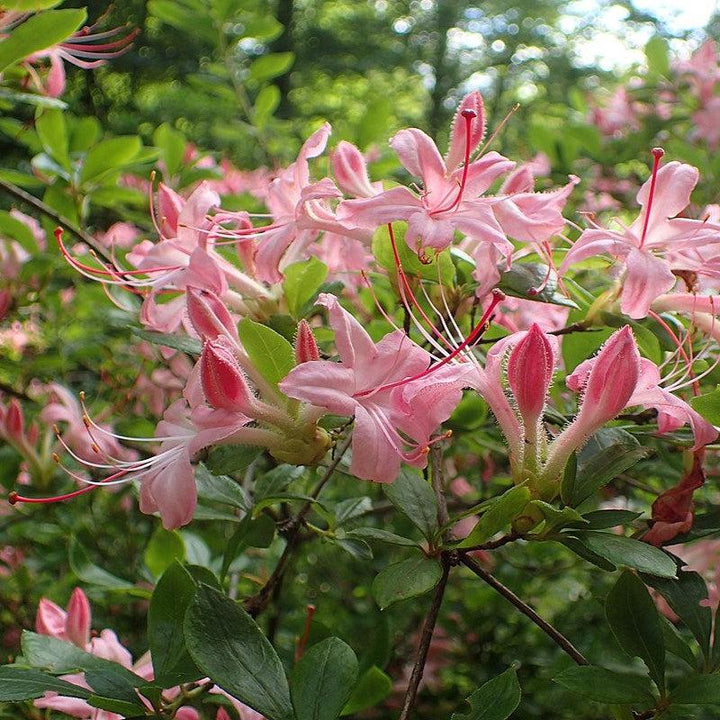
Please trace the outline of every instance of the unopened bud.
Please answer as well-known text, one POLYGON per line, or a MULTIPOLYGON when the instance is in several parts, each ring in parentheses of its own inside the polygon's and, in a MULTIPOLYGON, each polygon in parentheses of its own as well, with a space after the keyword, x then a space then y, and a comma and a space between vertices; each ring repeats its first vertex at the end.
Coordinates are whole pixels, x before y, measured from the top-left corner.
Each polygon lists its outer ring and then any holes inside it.
POLYGON ((253 400, 253 396, 235 356, 230 348, 221 341, 210 341, 204 345, 200 361, 200 375, 202 386, 207 402, 213 407, 230 411, 248 413, 253 400))
POLYGON ((527 427, 537 422, 542 412, 555 367, 555 356, 554 349, 549 339, 534 322, 530 329, 522 340, 516 344, 509 356, 507 370, 508 382, 516 401, 518 409, 527 427))
POLYGON ((5 418, 5 427, 8 438, 12 440, 19 441, 23 440, 24 428, 24 419, 22 409, 17 399, 13 398, 9 403, 5 418))
POLYGON ((296 363, 299 364, 320 359, 319 349, 313 333, 307 321, 301 320, 298 325, 298 329, 295 341, 295 353, 296 363))
POLYGON ((204 340, 213 340, 219 336, 227 334, 234 340, 238 341, 237 328, 230 313, 219 297, 210 291, 188 285, 186 295, 187 309, 189 318, 195 329, 204 340))
POLYGON ((66 628, 66 632, 68 640, 80 648, 85 649, 89 641, 90 636, 91 614, 90 606, 87 598, 83 591, 79 588, 75 588, 70 599, 67 610, 66 628))

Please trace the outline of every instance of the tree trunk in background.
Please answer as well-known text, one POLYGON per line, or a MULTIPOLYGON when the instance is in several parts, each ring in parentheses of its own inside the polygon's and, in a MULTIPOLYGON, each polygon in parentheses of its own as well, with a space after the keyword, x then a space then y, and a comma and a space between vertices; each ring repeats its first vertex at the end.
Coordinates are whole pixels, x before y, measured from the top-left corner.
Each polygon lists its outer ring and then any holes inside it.
POLYGON ((436 138, 438 133, 444 126, 446 113, 442 103, 452 87, 454 79, 449 71, 447 56, 448 33, 450 29, 454 27, 459 19, 459 10, 460 3, 456 0, 444 0, 437 3, 437 20, 436 24, 437 40, 433 63, 435 83, 431 93, 431 104, 428 121, 429 133, 431 137, 436 138))
MULTIPOLYGON (((277 0, 276 18, 284 27, 284 31, 272 44, 270 48, 271 52, 294 52, 293 22, 294 6, 294 0, 277 0)), ((276 113, 276 117, 287 118, 292 115, 292 107, 289 97, 291 86, 290 77, 291 70, 278 78, 275 83, 281 92, 281 101, 276 113)))

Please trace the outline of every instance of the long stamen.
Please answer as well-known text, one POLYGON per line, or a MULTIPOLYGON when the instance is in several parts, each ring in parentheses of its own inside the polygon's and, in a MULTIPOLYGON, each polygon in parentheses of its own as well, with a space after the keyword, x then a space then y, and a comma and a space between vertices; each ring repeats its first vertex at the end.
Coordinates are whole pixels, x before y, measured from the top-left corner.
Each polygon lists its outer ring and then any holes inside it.
POLYGON ((652 173, 651 182, 641 238, 639 247, 642 248, 645 242, 655 191, 656 183, 660 160, 664 154, 664 149, 657 147, 652 149, 652 154, 654 159, 652 173))
POLYGON ((385 385, 360 392, 354 395, 355 398, 364 397, 381 391, 390 389, 404 385, 416 380, 426 377, 451 361, 464 351, 468 347, 475 343, 478 338, 485 332, 490 317, 494 311, 496 306, 505 299, 505 294, 495 288, 492 293, 492 301, 480 320, 464 341, 447 356, 424 371, 413 376, 402 379, 385 385))
POLYGON ((432 211, 430 214, 432 215, 450 211, 456 208, 461 201, 466 185, 470 162, 472 123, 477 116, 477 112, 469 108, 462 111, 462 115, 465 121, 465 150, 463 172, 458 192, 456 198, 451 204, 432 211))

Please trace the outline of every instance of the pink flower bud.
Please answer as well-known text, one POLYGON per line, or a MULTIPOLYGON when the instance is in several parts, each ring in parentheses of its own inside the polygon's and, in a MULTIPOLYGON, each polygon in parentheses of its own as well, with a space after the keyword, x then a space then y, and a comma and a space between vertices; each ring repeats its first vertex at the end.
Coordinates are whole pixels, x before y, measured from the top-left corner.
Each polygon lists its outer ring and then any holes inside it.
POLYGON ((320 355, 319 350, 313 333, 309 325, 305 320, 301 320, 298 325, 298 329, 295 341, 295 358, 298 365, 306 362, 320 360, 320 355))
POLYGON ((515 345, 508 358, 507 375, 509 384, 526 427, 536 424, 542 412, 555 367, 555 355, 553 345, 537 324, 533 324, 523 339, 515 345))
POLYGON ((37 633, 51 636, 62 639, 66 639, 66 613, 57 605, 46 598, 41 598, 37 609, 35 625, 37 633))
POLYGON ((481 142, 485 132, 485 121, 483 100, 479 92, 473 91, 464 97, 452 121, 449 147, 446 156, 446 165, 448 173, 453 172, 463 162, 465 157, 471 155, 481 142))
POLYGON ((22 409, 17 399, 13 398, 9 403, 5 419, 5 427, 8 438, 19 442, 23 440, 24 426, 24 419, 22 409))
POLYGON ((86 596, 80 588, 75 588, 70 599, 67 610, 66 628, 66 632, 68 640, 80 648, 85 649, 90 639, 91 613, 90 605, 86 596))
POLYGON ((597 428, 618 415, 627 405, 637 385, 640 371, 640 356, 630 326, 625 326, 610 337, 596 357, 591 362, 591 366, 584 366, 585 379, 575 383, 580 366, 568 379, 568 386, 585 387, 582 404, 579 411, 577 421, 597 428))
POLYGON ((189 318, 195 329, 204 340, 212 340, 227 333, 233 340, 238 341, 237 329, 232 317, 224 304, 219 297, 210 291, 188 285, 186 295, 187 309, 189 318))
POLYGON ((215 341, 208 342, 204 345, 200 361, 200 377, 206 400, 213 407, 230 411, 247 413, 254 399, 235 356, 228 346, 219 339, 215 341))
POLYGON ((339 186, 346 194, 355 197, 372 197, 379 193, 369 179, 365 160, 359 149, 347 141, 341 141, 332 155, 333 172, 339 186))

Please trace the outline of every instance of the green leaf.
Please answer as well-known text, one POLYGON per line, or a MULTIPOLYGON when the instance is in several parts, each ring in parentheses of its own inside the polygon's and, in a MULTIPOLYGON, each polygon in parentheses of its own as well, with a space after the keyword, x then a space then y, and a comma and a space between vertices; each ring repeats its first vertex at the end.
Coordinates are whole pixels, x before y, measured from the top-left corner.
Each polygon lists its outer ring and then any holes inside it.
POLYGON ((557 274, 552 270, 548 276, 549 267, 541 263, 531 263, 517 262, 508 270, 502 273, 497 287, 508 295, 531 300, 576 308, 577 304, 557 290, 557 274), (533 292, 539 287, 543 287, 539 293, 533 292))
POLYGON ((63 9, 61 10, 50 10, 33 16, 14 29, 9 36, 0 42, 0 73, 11 65, 34 53, 66 40, 71 35, 82 25, 87 16, 85 9, 63 9))
POLYGON ((588 530, 599 530, 606 529, 628 524, 641 515, 642 513, 619 509, 602 510, 592 511, 581 515, 587 524, 582 528, 588 530))
POLYGON ((402 468, 400 474, 393 484, 384 486, 384 492, 394 507, 408 517, 429 541, 438 530, 437 511, 437 504, 434 491, 425 479, 416 473, 406 468, 402 468))
POLYGON ((416 541, 379 528, 365 527, 357 528, 346 532, 348 537, 356 537, 367 540, 373 540, 393 545, 413 547, 419 545, 416 541))
POLYGON ((466 713, 453 713, 451 720, 506 720, 519 705, 521 698, 521 690, 514 666, 485 683, 465 700, 472 709, 466 713))
POLYGON ((283 288, 290 312, 296 319, 302 316, 301 309, 316 296, 328 273, 328 267, 314 256, 310 259, 290 265, 284 271, 284 277, 283 288))
POLYGON ((647 666, 651 677, 660 688, 664 689, 665 659, 665 650, 663 633, 657 609, 645 586, 639 578, 629 571, 623 571, 618 580, 607 596, 605 608, 608 622, 614 635, 622 649, 630 655, 640 657, 647 666))
POLYGON ((567 374, 572 372, 579 364, 594 354, 613 332, 613 328, 605 328, 597 329, 593 328, 587 331, 570 333, 564 336, 562 341, 561 350, 567 374))
POLYGON ((185 150, 187 141, 184 135, 167 123, 162 123, 155 131, 153 135, 153 142, 160 149, 162 159, 169 177, 175 175, 182 169, 185 150))
POLYGON ((371 560, 373 556, 372 550, 368 544, 363 540, 352 537, 342 537, 338 536, 333 540, 337 545, 347 552, 353 557, 359 560, 371 560))
POLYGON ((148 614, 148 639, 156 681, 166 687, 196 680, 201 677, 186 649, 183 631, 183 623, 186 612, 197 590, 197 586, 188 571, 177 561, 173 560, 157 583, 151 599, 148 614))
POLYGON ((56 692, 60 695, 84 699, 90 698, 91 692, 84 688, 64 681, 34 669, 12 666, 1 666, 0 671, 0 702, 18 702, 40 698, 48 691, 56 692))
POLYGON ((265 548, 270 546, 275 534, 275 522, 267 515, 261 514, 255 520, 249 515, 242 519, 237 528, 228 542, 224 554, 221 575, 224 578, 233 560, 247 547, 265 548))
POLYGON ((643 576, 644 582, 652 587, 665 599, 672 610, 678 615, 695 637, 705 657, 709 657, 712 626, 712 613, 709 607, 701 606, 700 602, 708 598, 708 591, 705 581, 698 573, 679 570, 676 579, 665 579, 649 576, 643 576))
POLYGON ((144 562, 154 577, 160 577, 174 560, 181 562, 185 559, 185 543, 178 532, 167 530, 162 527, 157 527, 152 536, 144 554, 144 562))
POLYGON ((671 691, 670 696, 670 702, 673 704, 690 705, 720 705, 720 676, 716 674, 706 674, 702 675, 695 675, 684 678, 682 682, 671 691))
POLYGON ((630 433, 618 428, 606 428, 595 433, 577 456, 577 467, 574 477, 570 472, 564 476, 561 488, 561 496, 564 503, 574 507, 619 475, 634 465, 648 454, 648 450, 640 445, 630 433))
POLYGON ((33 255, 38 253, 38 248, 37 243, 33 234, 29 227, 23 222, 6 211, 0 211, 0 232, 5 237, 11 238, 20 244, 24 250, 33 255))
POLYGON ((138 698, 136 702, 107 697, 96 694, 92 694, 87 699, 88 704, 97 708, 121 715, 127 718, 145 714, 146 708, 144 704, 138 698))
POLYGON ((713 391, 691 398, 690 403, 694 410, 704 417, 709 422, 714 425, 720 425, 720 386, 713 391))
POLYGON ((267 85, 261 89, 256 98, 254 106, 253 122, 256 127, 260 129, 265 127, 280 103, 281 95, 279 88, 274 85, 267 85))
POLYGON ((290 680, 290 689, 296 720, 337 720, 350 697, 358 676, 358 663, 354 652, 347 644, 335 637, 329 637, 309 649, 293 669, 290 680))
POLYGON ((579 666, 567 669, 554 678, 554 681, 571 691, 593 701, 611 704, 653 703, 654 699, 649 678, 641 676, 614 672, 598 666, 579 666))
POLYGON ((393 685, 391 678, 379 668, 373 665, 361 675, 350 697, 341 714, 342 716, 351 715, 372 707, 383 701, 392 691, 393 685))
POLYGON ((175 349, 190 355, 199 356, 202 350, 201 342, 197 339, 186 336, 172 335, 154 332, 138 328, 130 328, 130 331, 135 335, 155 345, 175 349))
POLYGON ((294 62, 295 56, 293 52, 281 52, 279 53, 271 53, 260 57, 251 63, 249 73, 249 78, 256 82, 262 82, 284 74, 288 71, 294 62))
POLYGON ((254 505, 268 498, 276 497, 281 493, 286 490, 291 483, 299 479, 304 474, 304 468, 301 466, 294 466, 287 464, 282 464, 265 473, 256 482, 254 490, 254 505))
POLYGON ((226 475, 216 475, 210 472, 204 465, 200 464, 196 469, 195 478, 199 497, 235 507, 247 512, 249 508, 245 493, 241 486, 234 480, 226 475))
POLYGON ((649 70, 654 74, 668 76, 670 72, 669 50, 667 40, 659 35, 656 35, 648 41, 645 47, 645 54, 647 58, 649 70))
POLYGON ((370 497, 366 496, 348 498, 338 502, 334 508, 334 520, 337 525, 341 525, 357 517, 364 515, 372 510, 372 501, 370 497))
POLYGON ((485 513, 481 517, 478 523, 466 538, 456 545, 457 549, 471 547, 484 543, 510 523, 525 507, 532 498, 529 489, 524 486, 515 486, 496 498, 485 513))
POLYGON ((603 557, 589 550, 584 543, 569 535, 562 534, 559 540, 562 544, 583 559, 597 566, 606 571, 613 572, 617 569, 615 564, 607 560, 603 557))
POLYGON ((263 452, 263 448, 253 446, 241 445, 221 445, 211 449, 204 464, 213 475, 222 475, 238 473, 243 471, 263 452))
POLYGON ((250 357, 251 361, 262 375, 272 386, 276 386, 295 366, 294 350, 291 344, 282 336, 268 327, 253 321, 248 318, 244 318, 239 322, 238 331, 241 343, 250 357))
POLYGON ((101 586, 110 589, 122 590, 123 589, 130 589, 134 587, 132 583, 117 577, 92 562, 86 550, 76 537, 72 537, 69 546, 69 560, 70 566, 77 577, 85 583, 101 586))
POLYGON ((641 541, 630 538, 609 533, 577 531, 573 530, 573 535, 589 550, 616 565, 631 567, 642 572, 661 577, 671 578, 675 577, 677 569, 675 562, 671 557, 661 550, 641 541))
POLYGON ((35 127, 45 150, 54 160, 66 170, 70 170, 69 149, 69 143, 64 112, 58 109, 45 109, 36 119, 35 127))
POLYGON ((398 601, 423 594, 435 587, 442 577, 442 570, 438 561, 421 555, 388 566, 381 571, 375 578, 372 585, 372 593, 379 607, 383 610, 398 601))
POLYGON ((692 649, 672 622, 665 617, 661 615, 661 622, 666 650, 666 652, 670 653, 681 659, 688 664, 690 668, 695 669, 697 665, 697 661, 692 649))
POLYGON ((281 662, 274 649, 255 622, 240 606, 220 592, 203 584, 188 608, 184 626, 187 649, 197 666, 220 687, 270 720, 293 720, 294 716, 287 680, 281 662))
POLYGON ((80 179, 83 184, 93 181, 97 182, 107 173, 118 171, 135 159, 142 149, 142 144, 138 136, 124 136, 104 140, 92 147, 87 154, 80 175, 80 179))

